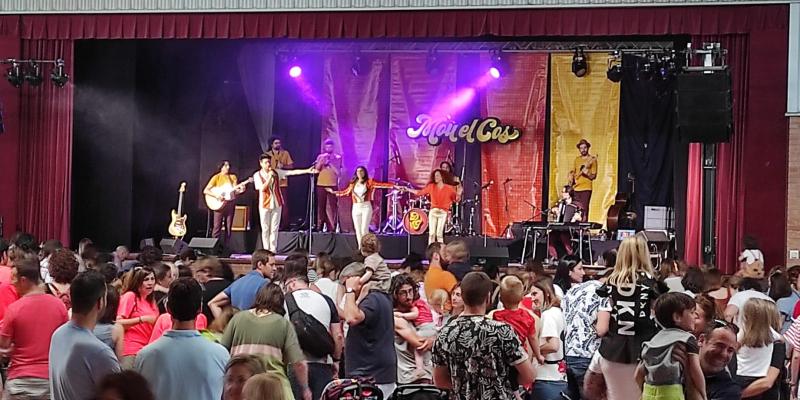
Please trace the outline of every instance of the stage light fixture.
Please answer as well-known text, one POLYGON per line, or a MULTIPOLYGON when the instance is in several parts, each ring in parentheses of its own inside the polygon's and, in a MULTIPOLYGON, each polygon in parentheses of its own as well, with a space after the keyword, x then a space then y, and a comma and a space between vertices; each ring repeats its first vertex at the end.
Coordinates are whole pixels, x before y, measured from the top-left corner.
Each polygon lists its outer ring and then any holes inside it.
POLYGON ((57 59, 55 62, 55 66, 51 74, 51 79, 54 84, 58 87, 64 87, 67 82, 69 77, 65 70, 65 63, 63 59, 57 59))
POLYGON ((488 71, 489 75, 494 79, 498 79, 508 74, 510 69, 507 62, 503 56, 501 51, 497 51, 492 54, 490 62, 490 67, 488 71))
POLYGON ((440 58, 438 54, 435 50, 430 50, 427 56, 426 61, 426 70, 429 75, 435 76, 441 74, 441 65, 440 58))
POLYGON ((637 60, 638 67, 637 76, 637 80, 650 80, 653 76, 654 71, 658 68, 658 60, 655 54, 649 53, 642 59, 637 60))
POLYGON ((361 55, 357 53, 354 58, 353 64, 351 68, 351 71, 354 77, 358 77, 362 74, 365 69, 364 65, 364 61, 361 55))
POLYGON ((20 88, 24 80, 24 76, 23 76, 20 64, 17 62, 12 62, 6 73, 6 77, 9 83, 10 83, 15 87, 20 88))
POLYGON ((24 75, 24 79, 32 86, 39 86, 43 80, 41 72, 41 66, 36 62, 32 61, 29 66, 24 75))
POLYGON ((297 78, 301 76, 302 72, 302 68, 298 65, 292 65, 289 69, 288 74, 289 72, 289 76, 293 78, 297 78))
POLYGON ((658 69, 658 73, 659 77, 663 80, 667 80, 673 78, 677 75, 678 71, 678 67, 675 58, 674 50, 672 50, 670 55, 664 54, 661 58, 658 69))
POLYGON ((586 57, 582 48, 575 48, 572 63, 572 70, 573 74, 577 77, 584 77, 588 72, 588 65, 586 57))
POLYGON ((622 58, 619 52, 615 51, 608 61, 607 79, 613 82, 620 82, 623 77, 623 73, 622 58))

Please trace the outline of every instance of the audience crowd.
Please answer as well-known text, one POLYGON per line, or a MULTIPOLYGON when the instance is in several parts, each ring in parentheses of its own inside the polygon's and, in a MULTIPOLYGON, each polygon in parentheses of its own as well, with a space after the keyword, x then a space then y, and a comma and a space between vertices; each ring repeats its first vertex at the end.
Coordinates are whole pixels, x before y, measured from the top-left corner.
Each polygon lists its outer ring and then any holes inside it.
POLYGON ((108 255, 84 238, 76 253, 53 239, 40 244, 31 234, 19 233, 7 241, 0 238, 0 349, 3 399, 196 400, 345 399, 347 390, 373 388, 372 398, 387 399, 406 390, 440 390, 452 399, 532 399, 536 400, 585 399, 796 399, 800 357, 800 266, 766 268, 756 240, 746 237, 739 273, 726 276, 712 266, 689 266, 675 259, 654 263, 644 236, 633 235, 589 265, 573 255, 559 259, 552 275, 537 261, 528 261, 522 268, 472 267, 468 245, 462 240, 430 245, 425 255, 410 254, 399 269, 391 272, 380 254, 380 242, 372 233, 363 236, 361 253, 345 259, 294 252, 278 263, 271 252, 259 249, 252 254, 250 272, 238 277, 223 260, 187 250, 169 262, 155 246, 143 247, 134 259, 123 245, 108 255))

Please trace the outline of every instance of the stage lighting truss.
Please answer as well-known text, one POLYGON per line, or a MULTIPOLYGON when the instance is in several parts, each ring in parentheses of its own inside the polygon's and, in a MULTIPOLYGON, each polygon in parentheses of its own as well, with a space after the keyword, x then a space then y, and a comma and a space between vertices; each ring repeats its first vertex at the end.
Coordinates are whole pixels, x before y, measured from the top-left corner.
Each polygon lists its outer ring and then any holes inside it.
POLYGON ((499 50, 492 52, 490 63, 489 73, 493 78, 498 79, 510 73, 510 67, 503 54, 501 50, 499 50))
POLYGON ((70 78, 66 72, 64 60, 59 58, 55 60, 13 59, 8 59, 0 60, 0 64, 5 64, 9 66, 6 72, 6 80, 13 86, 19 88, 26 82, 31 86, 40 86, 44 79, 42 69, 42 65, 54 65, 50 76, 52 81, 57 87, 64 87, 70 78))
POLYGON ((588 64, 586 56, 582 47, 574 49, 573 59, 571 68, 573 73, 576 77, 584 77, 588 72, 588 64))

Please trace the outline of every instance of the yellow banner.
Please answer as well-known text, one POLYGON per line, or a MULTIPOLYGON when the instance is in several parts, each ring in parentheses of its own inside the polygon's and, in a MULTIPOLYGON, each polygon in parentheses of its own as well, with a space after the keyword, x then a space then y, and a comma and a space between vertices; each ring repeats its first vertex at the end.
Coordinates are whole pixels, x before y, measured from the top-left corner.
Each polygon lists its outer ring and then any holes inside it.
POLYGON ((577 145, 583 138, 591 144, 588 154, 597 157, 596 177, 592 182, 589 221, 605 224, 609 207, 613 205, 617 190, 618 138, 620 92, 620 84, 611 82, 606 78, 607 64, 607 56, 593 55, 588 56, 589 72, 584 77, 578 78, 571 72, 572 55, 551 55, 551 117, 549 199, 554 204, 560 197, 561 188, 570 182, 570 171, 575 170, 576 159, 579 155, 577 145))

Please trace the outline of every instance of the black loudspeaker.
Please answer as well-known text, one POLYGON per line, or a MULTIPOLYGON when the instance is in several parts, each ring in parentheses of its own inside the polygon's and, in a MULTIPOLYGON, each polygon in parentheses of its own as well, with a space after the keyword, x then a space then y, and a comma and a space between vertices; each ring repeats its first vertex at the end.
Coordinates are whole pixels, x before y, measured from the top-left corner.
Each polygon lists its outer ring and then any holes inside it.
POLYGON ((201 255, 205 255, 207 256, 211 255, 216 256, 221 254, 222 250, 222 242, 217 238, 204 238, 194 237, 189 242, 188 246, 196 251, 201 255))
POLYGON ((641 232, 644 237, 647 241, 649 249, 651 254, 665 254, 668 249, 669 249, 670 239, 666 231, 652 230, 647 230, 641 232))
POLYGON ((712 73, 692 73, 678 74, 677 79, 676 99, 677 107, 678 131, 680 139, 685 142, 715 143, 728 141, 733 129, 733 124, 731 80, 729 70, 712 73))
POLYGON ((159 246, 164 254, 173 254, 177 255, 181 253, 185 249, 188 247, 187 243, 179 239, 175 239, 163 238, 160 242, 159 246))
POLYGON ((483 268, 491 266, 494 267, 507 266, 509 259, 508 247, 476 247, 470 247, 470 263, 473 265, 477 265, 483 268))
POLYGON ((147 246, 155 246, 155 242, 153 238, 144 238, 146 239, 142 239, 139 244, 139 248, 140 250, 147 246))

